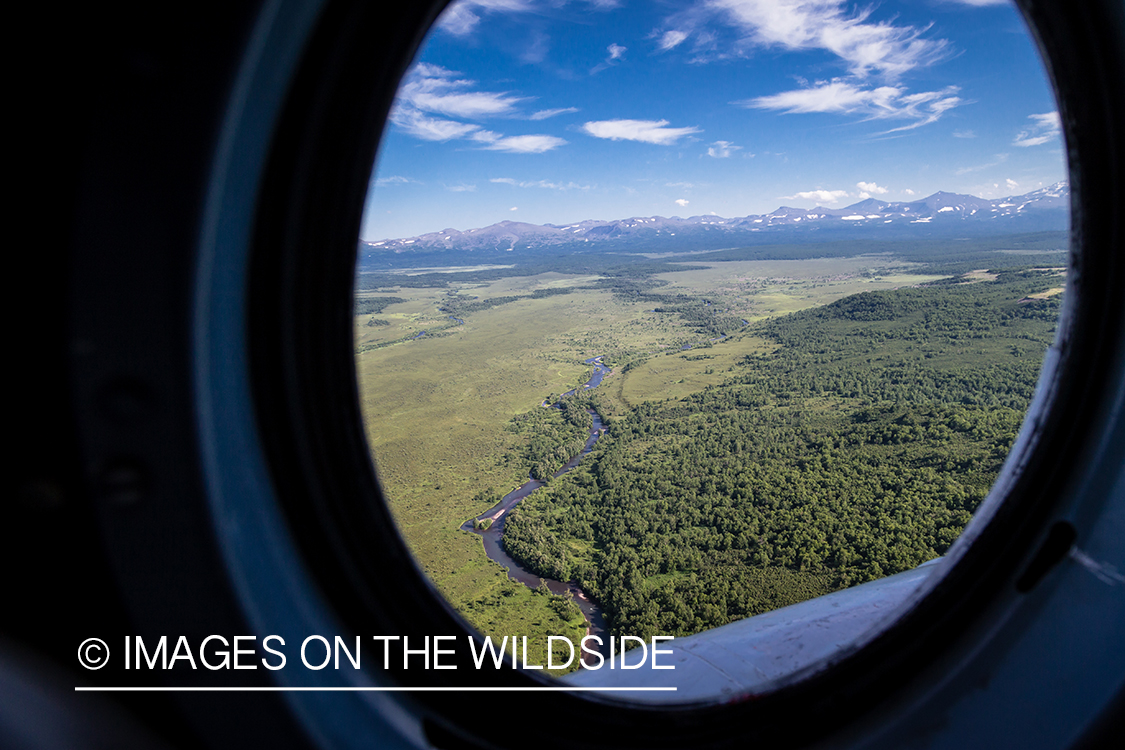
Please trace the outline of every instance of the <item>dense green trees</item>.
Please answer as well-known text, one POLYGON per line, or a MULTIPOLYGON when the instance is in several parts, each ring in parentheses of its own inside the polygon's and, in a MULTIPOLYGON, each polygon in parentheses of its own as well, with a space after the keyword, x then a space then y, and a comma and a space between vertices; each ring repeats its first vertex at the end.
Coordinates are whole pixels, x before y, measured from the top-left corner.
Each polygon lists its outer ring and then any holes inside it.
POLYGON ((385 297, 370 297, 356 298, 354 302, 354 315, 375 314, 382 313, 385 308, 392 304, 401 303, 407 300, 396 296, 389 296, 385 297))
POLYGON ((580 453, 586 443, 593 425, 593 418, 589 411, 590 401, 586 394, 576 393, 564 397, 556 404, 548 408, 535 409, 515 417, 510 424, 510 429, 526 438, 523 458, 528 467, 530 476, 541 481, 547 481, 573 457, 580 453))
POLYGON ((449 294, 439 309, 457 317, 461 317, 468 314, 485 310, 501 305, 521 300, 538 299, 572 293, 576 289, 571 287, 538 289, 527 295, 506 295, 484 299, 454 294, 449 294))
MULTIPOLYGON (((1029 295, 1059 284, 1058 278, 1033 270, 1001 272, 996 281, 867 293, 753 326, 753 333, 778 342, 774 353, 746 358, 729 381, 678 401, 646 402, 615 423, 580 466, 522 502, 507 518, 505 549, 531 569, 555 578, 576 580, 602 603, 615 633, 684 635, 910 568, 947 551, 987 493, 1019 429, 1059 312, 1059 299, 1029 299, 1029 295)), ((513 426, 529 437, 531 459, 542 472, 567 460, 550 452, 562 444, 573 456, 587 412, 583 406, 530 412, 513 426)))

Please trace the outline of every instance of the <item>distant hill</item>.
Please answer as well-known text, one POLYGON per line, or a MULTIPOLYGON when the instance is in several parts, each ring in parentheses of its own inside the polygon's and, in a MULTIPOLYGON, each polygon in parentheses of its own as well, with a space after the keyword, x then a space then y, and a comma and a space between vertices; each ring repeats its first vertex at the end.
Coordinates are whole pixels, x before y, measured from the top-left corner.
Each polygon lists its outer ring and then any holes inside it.
POLYGON ((795 243, 853 239, 857 240, 962 237, 1063 230, 1068 227, 1070 187, 1062 182, 1022 195, 993 200, 942 191, 912 202, 888 202, 870 198, 840 209, 820 207, 806 209, 783 206, 768 214, 732 218, 704 215, 685 218, 656 216, 609 220, 587 220, 565 225, 538 225, 508 221, 465 231, 450 229, 408 238, 359 243, 360 264, 371 266, 403 266, 425 258, 427 263, 456 262, 479 263, 518 256, 597 251, 632 252, 680 252, 762 244, 795 243))

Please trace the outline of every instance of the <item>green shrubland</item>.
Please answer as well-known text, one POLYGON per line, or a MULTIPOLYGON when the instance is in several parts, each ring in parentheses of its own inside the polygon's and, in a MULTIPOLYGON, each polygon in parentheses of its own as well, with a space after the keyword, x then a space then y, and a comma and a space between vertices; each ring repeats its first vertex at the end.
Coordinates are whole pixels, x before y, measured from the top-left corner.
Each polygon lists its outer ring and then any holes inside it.
POLYGON ((576 580, 605 607, 614 633, 684 635, 916 566, 947 551, 986 495, 1020 427, 1059 312, 1060 298, 1030 298, 1058 281, 1052 273, 1028 270, 998 273, 995 280, 865 293, 754 325, 753 333, 777 344, 772 351, 745 357, 727 381, 681 399, 644 402, 616 422, 582 465, 527 499, 510 514, 504 538, 508 552, 545 576, 576 580))

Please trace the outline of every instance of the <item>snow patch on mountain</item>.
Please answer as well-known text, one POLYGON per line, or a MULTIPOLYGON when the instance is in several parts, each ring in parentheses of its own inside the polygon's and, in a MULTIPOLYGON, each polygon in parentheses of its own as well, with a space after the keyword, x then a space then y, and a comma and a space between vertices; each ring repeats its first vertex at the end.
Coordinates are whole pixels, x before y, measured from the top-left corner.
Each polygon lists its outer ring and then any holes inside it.
POLYGON ((767 214, 728 218, 710 214, 682 218, 657 216, 607 220, 585 220, 562 225, 539 225, 509 221, 463 231, 450 228, 416 237, 362 242, 360 250, 367 258, 387 253, 438 251, 499 251, 559 247, 576 243, 643 242, 646 237, 703 236, 712 244, 728 236, 731 247, 738 244, 738 235, 749 232, 809 232, 860 231, 859 227, 886 227, 889 232, 899 218, 911 224, 928 224, 951 229, 963 225, 967 232, 975 226, 1025 232, 1024 228, 1065 228, 1070 199, 1070 184, 1063 182, 1022 195, 991 199, 941 191, 916 201, 890 202, 869 198, 844 208, 815 207, 811 209, 782 206, 767 214))

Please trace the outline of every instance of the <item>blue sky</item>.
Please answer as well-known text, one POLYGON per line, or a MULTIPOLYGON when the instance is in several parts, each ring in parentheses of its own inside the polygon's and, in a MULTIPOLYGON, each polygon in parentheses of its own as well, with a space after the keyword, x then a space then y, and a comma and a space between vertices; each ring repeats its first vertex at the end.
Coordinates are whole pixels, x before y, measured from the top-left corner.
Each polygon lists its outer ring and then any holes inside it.
POLYGON ((863 4, 834 0, 461 0, 448 9, 431 32, 401 87, 372 178, 361 236, 370 240, 405 237, 448 228, 464 230, 508 219, 538 224, 641 216, 742 215, 766 213, 781 205, 842 207, 870 196, 896 202, 942 190, 992 197, 1024 193, 1067 178, 1056 105, 1041 62, 1019 14, 1006 0, 922 0, 863 4))

